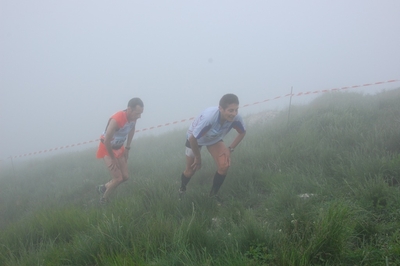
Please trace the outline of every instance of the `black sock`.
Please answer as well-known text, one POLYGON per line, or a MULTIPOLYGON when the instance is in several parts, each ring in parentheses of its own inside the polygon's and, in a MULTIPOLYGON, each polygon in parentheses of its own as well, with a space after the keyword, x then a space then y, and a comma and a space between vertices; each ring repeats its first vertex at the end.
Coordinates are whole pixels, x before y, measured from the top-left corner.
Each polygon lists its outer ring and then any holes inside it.
POLYGON ((211 190, 209 196, 211 197, 215 195, 216 195, 224 181, 226 175, 222 175, 217 172, 216 172, 214 176, 212 189, 211 190))
POLYGON ((189 182, 191 180, 190 176, 189 178, 187 177, 182 173, 181 178, 181 189, 186 190, 186 186, 189 182))

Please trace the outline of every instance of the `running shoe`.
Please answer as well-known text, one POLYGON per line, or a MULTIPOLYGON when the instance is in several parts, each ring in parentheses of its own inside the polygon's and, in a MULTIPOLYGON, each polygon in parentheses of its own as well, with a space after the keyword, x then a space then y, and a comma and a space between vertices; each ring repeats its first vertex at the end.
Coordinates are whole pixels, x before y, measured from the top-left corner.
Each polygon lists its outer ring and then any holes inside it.
POLYGON ((108 201, 106 198, 102 197, 101 197, 99 201, 99 204, 101 205, 105 205, 109 202, 108 201))
POLYGON ((96 189, 98 193, 103 195, 105 193, 106 189, 105 185, 98 185, 96 189))
POLYGON ((183 187, 183 186, 179 188, 179 200, 183 200, 182 199, 186 191, 186 187, 183 187))
POLYGON ((217 205, 217 206, 221 206, 223 204, 223 200, 217 195, 213 195, 215 196, 211 196, 212 199, 216 201, 217 205))

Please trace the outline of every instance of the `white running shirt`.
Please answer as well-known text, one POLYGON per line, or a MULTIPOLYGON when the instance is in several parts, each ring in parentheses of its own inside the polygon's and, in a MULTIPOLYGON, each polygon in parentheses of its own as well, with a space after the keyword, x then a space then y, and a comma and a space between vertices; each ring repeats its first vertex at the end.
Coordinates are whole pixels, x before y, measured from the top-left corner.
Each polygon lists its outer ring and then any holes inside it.
POLYGON ((197 117, 195 119, 190 126, 187 132, 187 140, 192 134, 197 139, 198 145, 205 146, 209 146, 214 144, 221 140, 233 127, 240 134, 246 131, 243 121, 242 117, 238 114, 232 122, 226 120, 221 126, 220 121, 220 116, 219 107, 210 107, 206 109, 197 117))

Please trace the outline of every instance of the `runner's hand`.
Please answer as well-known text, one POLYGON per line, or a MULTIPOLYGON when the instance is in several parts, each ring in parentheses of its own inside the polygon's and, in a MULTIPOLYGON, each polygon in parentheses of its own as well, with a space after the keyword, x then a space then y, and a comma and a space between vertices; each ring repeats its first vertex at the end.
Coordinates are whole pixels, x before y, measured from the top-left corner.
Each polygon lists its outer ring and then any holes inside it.
POLYGON ((116 158, 112 158, 110 166, 110 169, 113 170, 117 168, 117 163, 116 158))
POLYGON ((195 157, 193 164, 191 166, 193 170, 194 171, 195 171, 201 168, 201 158, 195 157))

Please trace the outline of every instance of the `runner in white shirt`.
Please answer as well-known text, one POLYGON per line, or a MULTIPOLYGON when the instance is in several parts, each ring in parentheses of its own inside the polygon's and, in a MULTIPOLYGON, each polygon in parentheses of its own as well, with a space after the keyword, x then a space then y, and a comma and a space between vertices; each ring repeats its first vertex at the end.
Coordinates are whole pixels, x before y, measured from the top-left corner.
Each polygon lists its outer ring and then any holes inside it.
POLYGON ((212 188, 210 192, 210 197, 216 196, 224 180, 230 165, 230 155, 245 136, 246 130, 242 118, 238 113, 239 101, 237 96, 233 94, 225 94, 220 100, 218 107, 211 107, 204 110, 192 123, 187 132, 186 145, 186 167, 181 176, 181 186, 179 190, 180 194, 186 192, 186 186, 196 171, 201 168, 201 155, 200 151, 202 146, 206 146, 213 158, 217 166, 217 170, 214 176, 212 188), (229 147, 226 147, 222 139, 233 127, 239 133, 229 147))

